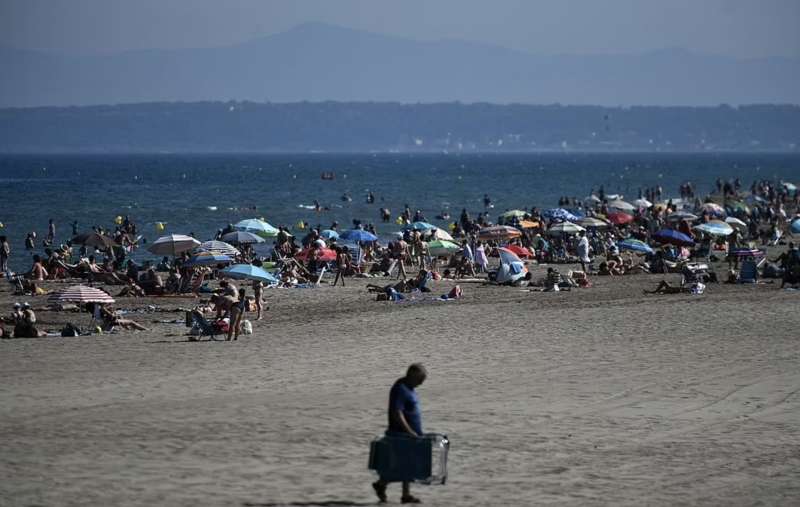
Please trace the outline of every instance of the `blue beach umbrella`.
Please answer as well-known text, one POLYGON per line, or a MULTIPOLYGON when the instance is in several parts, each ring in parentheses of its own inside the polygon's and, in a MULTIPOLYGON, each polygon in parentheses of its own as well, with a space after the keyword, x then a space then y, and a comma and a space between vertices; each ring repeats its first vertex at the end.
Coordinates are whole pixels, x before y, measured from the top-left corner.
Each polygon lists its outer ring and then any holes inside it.
POLYGON ((224 269, 219 272, 222 276, 235 279, 240 279, 259 280, 268 283, 277 283, 279 280, 272 274, 259 267, 248 264, 236 264, 224 269))
POLYGON ((337 240, 341 237, 340 236, 336 231, 328 229, 329 230, 323 230, 320 234, 322 238, 329 240, 337 240))
POLYGON ((541 214, 545 219, 568 221, 573 222, 577 221, 581 218, 563 208, 552 208, 543 210, 541 214))
POLYGON ((367 231, 360 229, 351 229, 344 232, 340 234, 340 238, 348 241, 361 242, 370 242, 375 241, 379 238, 367 231))
POLYGON ((650 254, 654 253, 653 249, 648 245, 640 240, 632 239, 625 239, 617 243, 618 248, 622 250, 628 250, 640 253, 650 254))
POLYGON ((403 227, 406 230, 415 230, 419 231, 437 229, 437 227, 429 223, 425 222, 414 222, 403 227))
POLYGON ((671 229, 662 229, 654 234, 653 238, 660 243, 676 245, 677 246, 693 246, 694 242, 690 237, 678 231, 671 229))
POLYGON ((201 252, 189 259, 187 263, 188 266, 206 265, 227 264, 233 262, 233 260, 230 256, 222 254, 216 254, 209 252, 201 252))
POLYGON ((800 234, 800 218, 797 218, 792 221, 790 228, 792 234, 800 234))

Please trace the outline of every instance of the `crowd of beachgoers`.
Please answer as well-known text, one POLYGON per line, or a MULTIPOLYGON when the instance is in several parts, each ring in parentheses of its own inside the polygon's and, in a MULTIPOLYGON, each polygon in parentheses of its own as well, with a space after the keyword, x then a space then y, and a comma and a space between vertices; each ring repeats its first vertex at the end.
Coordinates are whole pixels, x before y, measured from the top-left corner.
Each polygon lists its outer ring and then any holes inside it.
MULTIPOLYGON (((763 180, 744 188, 739 180, 717 180, 715 191, 701 198, 689 181, 679 186, 679 197, 669 199, 661 187, 641 189, 635 198, 606 193, 602 186, 583 199, 562 196, 557 207, 495 210, 489 195, 484 195, 482 210, 472 213, 465 209, 453 216, 442 210, 430 224, 423 211, 408 206, 396 217, 386 208, 375 209, 382 226, 395 223, 398 230, 388 241, 380 238, 375 225, 356 220, 346 230, 335 221, 327 228, 302 222, 291 228, 254 218, 226 225, 204 243, 191 235, 167 234, 147 243, 132 217, 117 216, 113 227, 96 226, 83 234, 72 221, 70 239, 59 244, 53 219, 43 240, 32 231, 24 239, 24 248, 31 253, 32 265, 25 273, 13 273, 7 266, 12 246, 6 236, 0 236, 0 268, 19 298, 46 296, 51 309, 63 309, 71 305, 92 312, 99 331, 117 328, 147 330, 143 326, 113 310, 114 298, 161 297, 193 297, 195 302, 186 317, 196 334, 225 335, 230 341, 253 327, 245 317, 252 312, 256 321, 263 319, 265 288, 344 286, 351 277, 376 278, 365 287, 378 300, 402 302, 412 295, 431 293, 437 280, 448 279, 457 282, 447 293, 432 296, 444 301, 462 298, 462 282, 531 287, 535 291, 549 292, 592 287, 592 276, 681 273, 680 285, 656 280, 653 293, 703 293, 709 283, 755 283, 770 277, 782 287, 800 284, 800 253, 790 237, 800 233, 800 194, 792 183, 763 180), (136 263, 130 255, 145 247, 153 260, 136 263), (60 290, 45 287, 47 281, 65 281, 70 287, 60 290), (531 269, 536 263, 549 266, 542 276, 534 277, 531 269), (262 248, 264 243, 273 245, 268 253, 262 248)), ((4 318, 3 337, 33 337, 47 335, 37 325, 33 307, 26 301, 15 304, 12 316, 4 318)), ((324 220, 325 209, 315 209, 319 223, 324 220)), ((367 203, 375 203, 375 196, 369 193, 367 203)))

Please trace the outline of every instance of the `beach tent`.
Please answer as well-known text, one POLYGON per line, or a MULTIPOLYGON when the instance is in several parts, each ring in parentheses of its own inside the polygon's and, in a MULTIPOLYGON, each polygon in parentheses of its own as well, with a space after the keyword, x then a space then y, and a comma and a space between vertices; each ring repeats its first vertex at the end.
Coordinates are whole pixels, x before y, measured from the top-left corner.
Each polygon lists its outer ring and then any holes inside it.
POLYGON ((148 247, 148 251, 156 255, 177 256, 184 252, 192 250, 202 243, 191 236, 175 234, 171 234, 159 238, 148 247))
POLYGON ((233 231, 222 236, 222 240, 229 243, 241 245, 242 244, 246 244, 261 243, 265 241, 262 237, 255 234, 251 232, 243 231, 233 231))
POLYGON ((451 241, 443 240, 433 240, 435 241, 428 242, 427 245, 429 253, 434 256, 441 256, 448 255, 461 249, 459 245, 451 241))
POLYGON ((55 305, 67 302, 74 303, 92 303, 113 304, 115 301, 109 294, 99 289, 82 285, 74 285, 50 294, 48 298, 48 303, 55 305))
POLYGON ((219 272, 220 275, 224 277, 236 279, 241 279, 258 280, 267 283, 277 283, 279 280, 270 273, 259 267, 248 264, 236 264, 224 269, 219 272))
POLYGON ((512 239, 520 237, 522 234, 518 229, 508 226, 492 226, 480 229, 478 233, 478 239, 487 241, 491 240, 500 241, 512 239))
POLYGON ((240 251, 228 243, 221 241, 212 240, 201 243, 194 251, 202 251, 214 254, 232 256, 234 257, 240 255, 240 251))
POLYGON ((496 276, 495 281, 499 283, 514 282, 524 277, 528 270, 523 261, 513 252, 506 248, 499 248, 498 251, 501 263, 496 276))
POLYGON ((258 235, 262 237, 273 237, 278 235, 278 229, 263 220, 253 218, 255 219, 248 219, 240 221, 233 225, 236 230, 250 232, 258 235))

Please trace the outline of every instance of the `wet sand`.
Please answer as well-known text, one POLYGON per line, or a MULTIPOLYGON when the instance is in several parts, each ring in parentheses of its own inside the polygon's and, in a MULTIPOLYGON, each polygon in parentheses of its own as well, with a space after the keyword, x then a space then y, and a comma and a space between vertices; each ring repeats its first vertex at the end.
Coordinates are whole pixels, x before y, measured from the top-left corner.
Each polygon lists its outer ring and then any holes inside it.
MULTIPOLYGON (((266 290, 270 310, 253 334, 234 342, 188 342, 183 324, 155 324, 153 320, 184 319, 181 312, 142 313, 130 316, 153 330, 87 337, 0 340, 0 505, 266 505, 373 504, 367 465, 368 442, 384 430, 387 389, 411 361, 422 361, 431 377, 420 389, 425 430, 448 433, 452 441, 449 482, 444 487, 414 487, 426 505, 797 505, 800 495, 800 292, 778 290, 778 284, 750 286, 709 285, 706 295, 643 296, 663 277, 643 274, 616 278, 593 277, 594 288, 547 294, 464 282, 465 299, 455 302, 380 303, 363 288, 367 281, 347 279, 347 287, 266 290)), ((153 304, 170 310, 191 305, 189 299, 122 300, 116 306, 135 310, 153 304)), ((43 328, 57 328, 67 320, 85 325, 88 316, 40 311, 43 328)), ((11 309, 10 285, 1 282, 0 309, 11 309)), ((445 294, 453 283, 436 282, 433 294, 445 294)), ((399 485, 390 486, 390 502, 399 503, 399 485)), ((34 306, 45 305, 42 297, 28 299, 34 306)))

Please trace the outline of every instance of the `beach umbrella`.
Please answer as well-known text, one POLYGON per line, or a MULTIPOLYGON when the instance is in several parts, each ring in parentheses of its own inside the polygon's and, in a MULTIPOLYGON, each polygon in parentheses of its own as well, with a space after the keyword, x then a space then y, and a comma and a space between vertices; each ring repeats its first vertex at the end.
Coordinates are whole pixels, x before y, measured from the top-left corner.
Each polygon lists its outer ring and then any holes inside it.
POLYGON ((219 255, 225 255, 234 257, 240 255, 240 251, 233 246, 223 241, 212 240, 201 243, 195 250, 207 252, 219 255))
POLYGON ((635 206, 625 201, 621 200, 615 200, 608 202, 608 208, 622 211, 627 212, 632 212, 636 210, 635 206))
POLYGON ((727 217, 724 222, 728 223, 733 228, 743 232, 747 231, 748 227, 745 222, 735 217, 727 217))
POLYGON ((448 232, 443 229, 437 227, 436 229, 432 231, 432 238, 440 240, 453 241, 453 237, 448 232))
POLYGON ((601 199, 595 195, 589 195, 591 196, 587 196, 584 200, 584 204, 590 207, 594 207, 595 206, 601 202, 601 199))
POLYGON ((191 236, 175 234, 170 234, 159 238, 148 247, 148 251, 154 254, 159 255, 177 256, 183 252, 191 250, 200 245, 202 243, 191 236))
POLYGON ((633 202, 634 205, 640 208, 649 208, 653 206, 653 203, 652 203, 646 199, 642 198, 639 198, 633 202))
POLYGON ((785 189, 790 192, 793 192, 797 190, 797 186, 789 182, 783 182, 782 184, 785 189))
POLYGON ((60 290, 53 293, 48 297, 48 304, 58 304, 67 302, 76 303, 96 303, 111 304, 116 301, 107 293, 99 289, 82 285, 74 285, 60 290))
POLYGON ((240 221, 233 225, 236 230, 250 232, 263 237, 269 237, 276 236, 279 232, 277 228, 262 220, 253 218, 255 219, 248 219, 240 221))
POLYGON ((733 201, 727 203, 727 207, 731 209, 733 213, 739 213, 750 214, 750 208, 744 203, 740 201, 733 201))
POLYGON ((506 248, 499 248, 498 251, 500 259, 500 266, 496 274, 496 283, 502 283, 519 280, 524 277, 528 270, 523 261, 513 252, 506 248))
POLYGON ((618 242, 617 245, 619 249, 624 250, 628 250, 640 253, 650 254, 654 253, 653 249, 645 243, 639 240, 629 238, 618 242))
POLYGON ((575 234, 586 229, 576 224, 567 221, 557 224, 553 226, 548 229, 548 234, 552 235, 567 234, 575 234))
POLYGON ((190 258, 186 265, 188 266, 209 265, 228 264, 233 262, 233 258, 227 255, 214 253, 205 251, 202 251, 190 258))
POLYGON ((78 235, 72 238, 70 242, 74 245, 76 244, 102 249, 109 249, 115 246, 119 246, 113 239, 105 235, 99 234, 95 232, 91 232, 78 235))
POLYGON ((600 219, 592 217, 586 217, 579 220, 578 224, 586 228, 605 228, 609 226, 608 223, 600 219))
POLYGON ((710 235, 717 236, 727 236, 733 233, 733 229, 730 225, 725 222, 718 220, 714 220, 695 226, 694 229, 701 231, 710 235))
POLYGON ((701 208, 702 211, 715 216, 725 216, 725 210, 721 206, 713 202, 709 202, 702 205, 701 208))
POLYGON ((222 236, 222 240, 229 243, 236 245, 248 244, 257 243, 261 243, 265 241, 262 237, 251 232, 243 231, 233 231, 222 236))
POLYGON ((325 239, 330 240, 337 240, 340 238, 339 233, 333 230, 328 229, 326 230, 321 231, 320 236, 325 239))
MULTIPOLYGON (((331 262, 336 260, 337 254, 335 250, 327 248, 318 248, 317 260, 323 262, 331 262)), ((306 262, 311 252, 311 248, 306 248, 297 254, 295 258, 304 262, 306 262)))
POLYGON ((685 211, 677 211, 667 216, 667 220, 670 221, 676 222, 684 220, 689 221, 695 221, 699 219, 699 217, 689 212, 685 211))
POLYGON ((572 221, 576 221, 580 218, 569 211, 563 208, 552 208, 543 210, 541 214, 544 218, 552 220, 572 221))
POLYGON ((661 229, 653 235, 653 239, 663 244, 671 244, 677 246, 694 246, 694 241, 689 236, 673 229, 661 229))
POLYGON ((793 234, 800 234, 800 218, 796 218, 791 222, 790 229, 793 234))
POLYGON ((433 230, 438 228, 430 223, 425 222, 418 221, 404 226, 404 230, 415 230, 420 231, 433 230))
POLYGON ((487 241, 492 240, 498 241, 507 240, 520 237, 522 233, 516 228, 508 226, 492 226, 480 229, 478 233, 478 239, 487 241))
POLYGON ((633 221, 634 217, 628 213, 620 212, 612 212, 607 215, 608 220, 613 224, 618 225, 624 225, 629 223, 633 221))
POLYGON ((375 241, 379 238, 373 234, 369 232, 362 229, 350 229, 340 234, 340 238, 348 241, 359 242, 370 242, 375 241))
POLYGON ((766 255, 764 251, 758 249, 742 248, 737 248, 731 250, 728 255, 735 257, 762 257, 766 255))
POLYGON ((533 253, 527 248, 517 245, 508 245, 504 248, 512 252, 521 258, 525 258, 529 259, 534 257, 533 253))
POLYGON ((523 218, 527 213, 527 212, 523 210, 516 209, 514 210, 510 210, 505 212, 500 215, 500 218, 507 219, 519 218, 523 218))
POLYGON ((461 249, 459 245, 451 241, 443 240, 433 240, 435 241, 428 242, 427 245, 429 253, 434 256, 441 256, 448 255, 461 249))
POLYGON ((519 227, 523 229, 539 228, 541 225, 540 223, 536 221, 526 220, 520 220, 519 223, 519 227))
POLYGON ((272 274, 259 267, 248 264, 236 264, 219 271, 219 274, 224 277, 236 279, 258 280, 267 283, 277 283, 279 280, 272 274))

